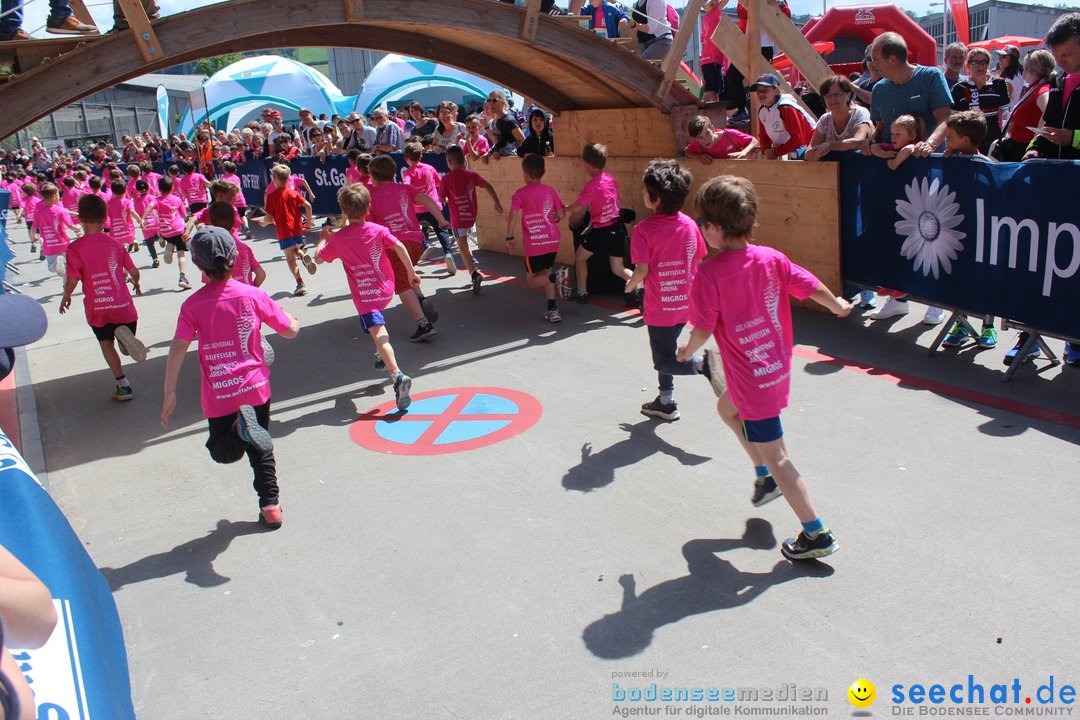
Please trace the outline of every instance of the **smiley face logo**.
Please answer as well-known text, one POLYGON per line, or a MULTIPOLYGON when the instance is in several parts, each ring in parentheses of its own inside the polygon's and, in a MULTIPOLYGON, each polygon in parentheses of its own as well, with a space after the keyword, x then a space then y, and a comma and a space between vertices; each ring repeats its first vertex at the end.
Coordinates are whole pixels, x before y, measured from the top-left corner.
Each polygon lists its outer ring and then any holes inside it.
POLYGON ((876 690, 874 685, 865 679, 861 678, 848 687, 848 697, 853 706, 860 708, 867 708, 872 704, 876 698, 876 690))

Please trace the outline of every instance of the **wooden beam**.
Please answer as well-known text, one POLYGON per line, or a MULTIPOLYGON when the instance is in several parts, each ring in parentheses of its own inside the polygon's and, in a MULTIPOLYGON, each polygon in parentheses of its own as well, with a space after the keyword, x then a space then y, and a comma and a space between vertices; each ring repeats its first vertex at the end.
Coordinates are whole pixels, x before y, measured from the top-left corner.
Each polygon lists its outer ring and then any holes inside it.
POLYGON ((144 61, 148 63, 159 60, 166 56, 151 25, 150 21, 140 0, 116 0, 119 4, 130 28, 134 31, 136 43, 144 61))
MULTIPOLYGON (((747 56, 752 72, 746 76, 748 81, 752 82, 760 74, 753 70, 758 58, 764 58, 761 54, 760 31, 761 1, 757 0, 738 0, 745 5, 747 12, 746 40, 747 56)), ((751 135, 757 138, 759 133, 759 122, 758 113, 760 106, 755 93, 751 92, 749 96, 750 123, 751 135)))
POLYGON ((535 41, 540 15, 540 0, 526 0, 525 10, 519 30, 519 38, 531 43, 535 41))
POLYGON ((364 20, 364 5, 363 0, 345 0, 344 4, 345 8, 345 22, 358 22, 364 20))
POLYGON ((663 77, 658 86, 656 96, 663 98, 669 93, 674 82, 682 59, 690 39, 696 30, 704 0, 691 0, 687 4, 678 33, 673 42, 672 46, 661 67, 663 77))
POLYGON ((779 50, 784 52, 799 72, 816 88, 826 79, 835 74, 816 51, 811 44, 788 17, 777 6, 762 4, 760 15, 760 22, 779 50))
POLYGON ((81 21, 92 24, 95 24, 91 15, 82 0, 69 0, 68 4, 73 13, 73 15, 81 21))

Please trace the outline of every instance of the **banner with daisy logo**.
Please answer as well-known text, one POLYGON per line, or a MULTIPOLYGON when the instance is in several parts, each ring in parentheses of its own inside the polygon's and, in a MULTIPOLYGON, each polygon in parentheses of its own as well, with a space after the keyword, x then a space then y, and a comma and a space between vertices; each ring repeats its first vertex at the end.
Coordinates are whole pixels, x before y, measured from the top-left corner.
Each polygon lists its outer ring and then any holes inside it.
POLYGON ((1076 190, 1080 185, 1080 163, 1055 161, 996 163, 972 157, 910 159, 891 172, 883 160, 845 152, 840 167, 842 268, 845 281, 907 292, 929 304, 966 311, 970 316, 993 315, 1024 323, 1052 335, 1080 338, 1080 215, 1076 190))

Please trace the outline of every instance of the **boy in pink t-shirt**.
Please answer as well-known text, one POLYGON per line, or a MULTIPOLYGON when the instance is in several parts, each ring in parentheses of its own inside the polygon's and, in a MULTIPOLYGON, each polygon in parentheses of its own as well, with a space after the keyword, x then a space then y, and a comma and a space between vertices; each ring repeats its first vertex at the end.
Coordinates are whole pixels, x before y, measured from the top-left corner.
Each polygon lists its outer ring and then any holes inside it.
POLYGON ((135 222, 140 219, 134 208, 134 203, 127 195, 127 188, 123 180, 112 181, 111 188, 112 197, 107 201, 107 215, 111 236, 127 248, 129 252, 136 252, 139 246, 136 238, 135 227, 135 222))
POLYGON ((525 157, 521 164, 525 185, 516 191, 512 197, 507 228, 506 244, 509 252, 514 253, 516 249, 516 229, 521 228, 523 251, 525 256, 528 287, 544 291, 547 307, 544 317, 549 323, 557 323, 561 321, 555 297, 556 276, 554 266, 561 239, 558 223, 563 220, 565 208, 555 189, 541 183, 546 169, 543 155, 532 154, 525 157))
POLYGON ((67 210, 61 204, 57 187, 51 183, 44 183, 41 187, 41 201, 37 207, 33 220, 34 233, 41 242, 41 253, 45 256, 48 270, 66 278, 65 255, 69 242, 67 228, 74 228, 78 227, 67 210))
MULTIPOLYGON (((248 240, 254 239, 248 223, 246 199, 242 190, 242 180, 237 174, 237 165, 231 161, 226 161, 222 163, 222 168, 224 172, 220 180, 233 184, 236 188, 236 192, 233 196, 231 201, 237 212, 248 240)), ((238 237, 239 226, 234 233, 234 237, 238 237)))
MULTIPOLYGON (((36 237, 33 227, 33 222, 37 207, 40 203, 40 197, 36 186, 30 182, 26 182, 21 185, 21 203, 27 230, 31 244, 30 251, 32 254, 38 251, 36 241, 36 237)), ((38 258, 43 260, 43 255, 38 258)))
POLYGON ((624 290, 632 294, 644 280, 643 316, 647 328, 654 366, 659 378, 659 394, 656 399, 641 405, 642 414, 670 421, 678 420, 680 416, 674 397, 674 375, 710 374, 705 367, 705 356, 696 356, 683 362, 676 361, 678 338, 688 318, 690 286, 699 263, 706 253, 705 243, 695 222, 681 211, 693 180, 691 173, 674 160, 655 160, 647 167, 643 177, 643 197, 645 205, 655 213, 634 226, 631 242, 631 256, 635 269, 624 290))
POLYGON ((154 210, 155 197, 150 193, 150 183, 145 179, 141 178, 134 182, 136 193, 132 201, 133 210, 140 219, 144 244, 152 259, 152 268, 161 267, 157 255, 157 242, 161 240, 157 216, 154 210))
POLYGON ((405 411, 411 403, 410 392, 413 380, 400 370, 382 312, 394 297, 394 269, 390 258, 393 253, 407 272, 409 283, 415 288, 419 288, 420 282, 414 271, 406 248, 385 226, 365 221, 370 208, 370 192, 361 184, 355 183, 339 188, 337 199, 343 214, 348 220, 347 226, 335 232, 328 228, 322 230, 316 252, 316 260, 320 263, 341 259, 363 332, 371 337, 376 349, 376 367, 386 369, 393 383, 396 403, 399 410, 405 411))
POLYGON ((230 274, 237 255, 235 243, 227 230, 209 225, 198 230, 190 241, 193 262, 210 280, 182 303, 166 366, 161 422, 164 428, 176 407, 178 379, 184 359, 191 342, 197 338, 201 381, 201 405, 210 430, 206 446, 214 462, 226 464, 239 461, 246 453, 254 473, 254 487, 259 497, 260 520, 270 528, 280 527, 282 520, 273 444, 269 431, 271 394, 270 379, 260 327, 266 323, 288 340, 298 335, 299 323, 259 288, 233 281, 230 274))
POLYGON ((496 191, 478 174, 466 168, 464 152, 460 146, 454 145, 446 149, 445 156, 449 171, 442 179, 439 200, 445 204, 449 211, 451 232, 454 234, 460 254, 472 281, 472 288, 475 295, 480 292, 482 277, 478 263, 473 256, 469 244, 468 236, 471 228, 475 225, 478 211, 476 188, 484 188, 491 197, 497 212, 503 215, 503 210, 496 191))
POLYGON ((194 214, 206 207, 207 203, 207 190, 209 186, 209 182, 205 176, 197 171, 195 163, 189 160, 180 162, 180 169, 182 174, 176 184, 176 191, 183 197, 188 209, 188 214, 194 214))
POLYGON ((182 200, 174 190, 173 181, 168 175, 159 180, 160 196, 153 201, 152 210, 157 218, 158 228, 165 250, 164 257, 166 264, 171 264, 174 254, 176 255, 179 273, 178 286, 184 290, 190 289, 191 285, 185 274, 187 247, 184 218, 185 208, 182 200))
MULTIPOLYGON (((259 287, 263 284, 266 274, 249 246, 239 239, 237 230, 238 224, 236 209, 230 202, 218 200, 212 203, 198 215, 198 221, 205 226, 209 225, 221 228, 229 232, 233 238, 237 249, 237 256, 232 268, 232 278, 238 282, 259 287)), ((202 278, 204 284, 210 280, 204 274, 202 278)))
POLYGON ((424 236, 414 208, 420 206, 427 210, 443 229, 449 226, 436 202, 409 185, 393 182, 398 170, 393 158, 386 154, 372 159, 369 165, 369 170, 373 183, 370 193, 370 221, 386 226, 393 235, 404 244, 411 262, 406 265, 395 254, 389 255, 394 272, 394 289, 409 314, 417 323, 417 329, 409 338, 410 342, 418 342, 428 339, 436 333, 434 325, 438 318, 438 314, 430 298, 423 296, 419 288, 412 284, 410 272, 422 255, 424 236))
MULTIPOLYGON (((407 166, 401 172, 403 182, 430 198, 438 209, 434 214, 426 206, 414 205, 414 209, 421 226, 428 225, 435 233, 443 252, 443 261, 450 275, 455 275, 457 271, 449 234, 435 216, 443 217, 440 201, 441 180, 438 171, 432 166, 422 162, 423 146, 415 142, 410 142, 405 145, 403 155, 407 166)), ((429 248, 424 254, 431 252, 434 248, 429 248)))
POLYGON ((85 235, 69 243, 66 254, 67 278, 59 308, 62 315, 70 308, 74 290, 82 282, 86 318, 98 342, 103 355, 115 379, 114 398, 119 401, 133 400, 133 390, 126 376, 114 342, 119 341, 121 352, 142 363, 147 358, 147 348, 135 337, 138 315, 124 276, 130 276, 136 295, 141 295, 139 272, 125 248, 102 231, 107 210, 105 201, 97 195, 87 194, 79 199, 79 216, 85 235))
POLYGON ((713 159, 747 159, 760 147, 756 138, 736 130, 728 128, 717 132, 708 116, 698 116, 688 125, 688 133, 692 139, 685 149, 685 154, 689 157, 698 157, 703 164, 709 165, 713 159))
POLYGON ((812 299, 842 318, 851 312, 851 304, 835 295, 811 273, 798 266, 777 250, 749 243, 758 212, 757 194, 748 179, 720 175, 707 181, 698 191, 695 207, 707 243, 720 252, 701 264, 692 285, 689 321, 694 326, 688 342, 679 348, 677 359, 684 362, 705 345, 711 333, 717 341, 723 361, 723 379, 715 371, 709 376, 718 398, 718 412, 740 440, 755 466, 757 475, 752 503, 760 506, 782 493, 804 527, 797 538, 788 538, 781 547, 782 555, 791 560, 820 558, 837 551, 837 542, 814 508, 806 482, 788 458, 779 415, 788 402, 793 341, 788 294, 800 299, 812 299))
POLYGON ((84 192, 76 187, 76 180, 73 175, 69 175, 65 176, 62 182, 64 187, 62 193, 61 202, 63 206, 73 217, 77 217, 78 207, 78 200, 84 192))
MULTIPOLYGON (((581 157, 584 170, 589 179, 583 187, 575 203, 566 210, 570 227, 578 229, 574 235, 575 249, 576 290, 569 297, 582 305, 588 301, 587 283, 588 259, 595 254, 608 257, 611 271, 625 282, 631 277, 631 271, 625 267, 624 257, 627 232, 621 218, 621 198, 618 184, 614 177, 604 171, 607 159, 607 151, 605 146, 593 143, 585 145, 581 157), (589 213, 588 227, 583 227, 585 212, 589 213)), ((640 298, 633 294, 627 297, 627 304, 632 306, 640 304, 640 298)))

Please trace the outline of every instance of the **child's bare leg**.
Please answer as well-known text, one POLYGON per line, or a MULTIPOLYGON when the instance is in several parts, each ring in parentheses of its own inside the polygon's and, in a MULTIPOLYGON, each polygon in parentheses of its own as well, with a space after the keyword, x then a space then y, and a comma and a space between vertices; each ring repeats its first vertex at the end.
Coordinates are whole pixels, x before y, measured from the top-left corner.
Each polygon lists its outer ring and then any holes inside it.
POLYGON ((790 506, 802 523, 808 523, 816 519, 818 515, 812 504, 807 484, 788 457, 783 437, 766 443, 751 443, 761 454, 790 506))
POLYGON ((99 344, 103 355, 109 368, 112 372, 115 378, 121 378, 124 374, 122 362, 115 346, 114 341, 100 341, 99 344))
POLYGON ((177 261, 178 271, 180 275, 185 275, 186 259, 186 251, 182 250, 177 250, 177 261))
POLYGON ((593 254, 583 248, 585 247, 579 247, 576 252, 575 257, 576 284, 577 290, 581 293, 585 293, 587 288, 588 260, 593 254))
POLYGON ((470 275, 477 270, 475 262, 469 244, 467 235, 456 235, 456 243, 467 271, 470 275))
POLYGON ((424 314, 420 302, 419 298, 414 290, 410 288, 397 294, 402 304, 413 319, 418 322, 424 318, 424 314))
POLYGON ((303 282, 298 268, 297 261, 298 253, 297 246, 290 246, 284 250, 284 253, 288 268, 296 280, 298 284, 303 282))
POLYGON ((736 408, 730 398, 727 391, 717 401, 717 411, 721 418, 731 429, 748 455, 755 467, 766 465, 764 457, 759 447, 755 444, 747 441, 741 419, 736 408))
POLYGON ((386 330, 385 325, 377 325, 370 329, 369 333, 376 348, 390 376, 393 377, 399 370, 396 360, 396 356, 390 343, 388 331, 386 330))
POLYGON ((615 275, 627 281, 632 277, 632 271, 625 267, 624 260, 621 256, 610 256, 609 259, 610 268, 615 275))

